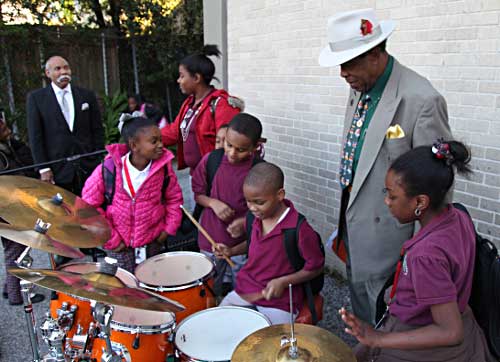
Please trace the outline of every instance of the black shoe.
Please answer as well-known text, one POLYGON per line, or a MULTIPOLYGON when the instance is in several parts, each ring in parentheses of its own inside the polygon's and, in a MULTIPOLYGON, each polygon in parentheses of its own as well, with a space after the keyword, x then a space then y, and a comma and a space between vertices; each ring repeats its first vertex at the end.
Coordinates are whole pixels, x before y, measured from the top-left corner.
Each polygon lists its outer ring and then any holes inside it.
MULTIPOLYGON (((29 299, 31 299, 31 303, 34 304, 41 302, 45 300, 45 296, 41 294, 35 294, 29 299)), ((21 302, 14 302, 16 303, 9 302, 9 304, 14 306, 17 305, 22 305, 23 303, 23 301, 19 301, 21 302)))
POLYGON ((4 291, 2 294, 2 295, 4 299, 8 299, 8 293, 4 291))

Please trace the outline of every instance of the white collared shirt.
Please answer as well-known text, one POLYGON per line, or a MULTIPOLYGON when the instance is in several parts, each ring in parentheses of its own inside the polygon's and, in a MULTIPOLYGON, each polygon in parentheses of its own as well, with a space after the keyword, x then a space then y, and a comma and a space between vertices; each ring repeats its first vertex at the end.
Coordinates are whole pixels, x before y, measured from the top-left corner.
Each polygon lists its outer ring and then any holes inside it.
POLYGON ((73 131, 75 114, 75 108, 72 93, 71 84, 69 84, 63 89, 59 88, 56 84, 52 82, 51 84, 56 96, 58 102, 62 111, 62 101, 63 91, 66 90, 67 92, 65 95, 65 99, 68 105, 69 111, 69 120, 67 120, 68 126, 71 132, 73 131))
MULTIPOLYGON (((150 161, 148 165, 141 171, 135 168, 130 161, 130 157, 131 153, 129 152, 124 156, 122 158, 122 164, 125 165, 125 161, 127 166, 130 177, 131 182, 136 194, 140 187, 147 177, 151 169, 152 161, 150 161)), ((132 197, 127 181, 125 173, 125 169, 123 166, 122 170, 123 186, 126 192, 132 197)))

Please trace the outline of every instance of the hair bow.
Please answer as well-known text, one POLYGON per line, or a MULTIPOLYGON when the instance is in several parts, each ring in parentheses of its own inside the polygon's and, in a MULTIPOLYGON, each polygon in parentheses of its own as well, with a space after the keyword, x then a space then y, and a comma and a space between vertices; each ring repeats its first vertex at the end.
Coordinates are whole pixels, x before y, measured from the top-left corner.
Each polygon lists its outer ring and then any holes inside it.
POLYGON ((118 126, 117 125, 121 135, 122 131, 123 125, 130 120, 134 118, 140 117, 144 117, 144 115, 142 112, 138 111, 134 111, 132 114, 128 113, 123 113, 121 114, 119 119, 118 126))
POLYGON ((441 138, 442 139, 439 139, 434 143, 432 147, 432 151, 436 158, 445 160, 448 165, 452 164, 454 158, 450 151, 450 145, 447 143, 441 138))

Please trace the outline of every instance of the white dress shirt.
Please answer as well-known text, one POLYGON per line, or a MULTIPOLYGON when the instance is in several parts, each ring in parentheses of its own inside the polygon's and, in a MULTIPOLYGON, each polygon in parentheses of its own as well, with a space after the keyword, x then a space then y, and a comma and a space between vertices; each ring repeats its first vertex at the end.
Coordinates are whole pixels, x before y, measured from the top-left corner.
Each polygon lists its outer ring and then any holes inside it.
MULTIPOLYGON (((152 161, 150 161, 148 165, 141 171, 135 168, 130 161, 129 157, 130 157, 131 153, 129 152, 124 156, 122 158, 122 164, 127 166, 131 182, 136 194, 140 187, 147 177, 151 169, 152 161)), ((123 186, 126 192, 132 197, 132 194, 128 185, 125 173, 125 167, 123 167, 122 170, 123 186)))
POLYGON ((61 108, 61 110, 63 109, 62 104, 63 91, 66 90, 65 97, 69 110, 69 119, 67 120, 68 126, 71 132, 73 132, 75 112, 75 107, 72 94, 71 85, 69 84, 63 89, 59 88, 57 85, 52 82, 51 84, 56 96, 58 102, 61 108))

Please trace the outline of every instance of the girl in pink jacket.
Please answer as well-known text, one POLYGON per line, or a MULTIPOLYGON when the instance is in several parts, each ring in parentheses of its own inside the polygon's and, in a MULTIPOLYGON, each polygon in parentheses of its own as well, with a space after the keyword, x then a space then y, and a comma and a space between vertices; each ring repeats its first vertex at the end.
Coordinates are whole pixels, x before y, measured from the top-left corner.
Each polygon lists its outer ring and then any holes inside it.
POLYGON ((82 193, 82 198, 91 205, 102 210, 110 224, 112 231, 111 239, 106 242, 104 248, 109 250, 108 255, 118 260, 118 266, 133 273, 136 265, 136 258, 139 263, 142 256, 150 257, 160 253, 168 235, 174 235, 180 225, 182 217, 180 206, 183 202, 182 193, 171 164, 174 155, 163 147, 160 130, 153 120, 140 117, 133 117, 122 122, 121 133, 126 144, 113 144, 106 147, 109 153, 103 164, 98 166, 87 180, 82 193), (106 200, 106 195, 109 195, 104 176, 109 171, 108 175, 114 173, 114 192, 111 200, 106 200))

